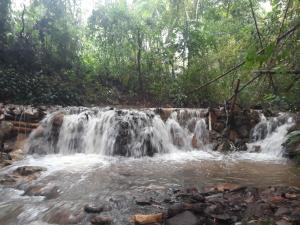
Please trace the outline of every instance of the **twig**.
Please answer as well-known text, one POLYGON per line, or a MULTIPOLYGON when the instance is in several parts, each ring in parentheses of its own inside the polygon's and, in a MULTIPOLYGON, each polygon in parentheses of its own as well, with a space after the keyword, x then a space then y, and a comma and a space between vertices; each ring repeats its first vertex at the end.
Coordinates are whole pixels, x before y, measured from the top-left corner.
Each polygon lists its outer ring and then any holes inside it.
MULTIPOLYGON (((239 93, 245 88, 258 78, 262 75, 260 74, 259 74, 253 78, 240 88, 237 92, 237 95, 239 93)), ((228 102, 232 100, 236 94, 236 93, 233 95, 227 100, 228 102)))
POLYGON ((258 74, 293 74, 297 75, 300 74, 300 70, 291 70, 283 71, 267 70, 255 70, 257 71, 253 71, 253 73, 258 74))

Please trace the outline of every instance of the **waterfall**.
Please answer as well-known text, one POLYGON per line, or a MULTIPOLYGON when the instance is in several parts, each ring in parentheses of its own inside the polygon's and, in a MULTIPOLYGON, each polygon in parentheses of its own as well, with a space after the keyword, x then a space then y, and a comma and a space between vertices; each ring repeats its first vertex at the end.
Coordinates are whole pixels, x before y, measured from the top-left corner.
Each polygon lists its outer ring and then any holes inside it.
MULTIPOLYGON (((47 115, 40 125, 30 136, 27 148, 30 154, 61 154, 68 155, 77 153, 107 155, 108 156, 117 155, 129 157, 133 157, 152 156, 156 154, 169 153, 181 151, 190 151, 195 150, 212 151, 209 141, 209 132, 207 128, 207 109, 142 109, 138 110, 134 109, 95 108, 73 107, 68 107, 47 115)), ((271 155, 282 156, 282 145, 289 127, 293 126, 293 119, 287 114, 280 114, 279 116, 267 118, 261 113, 260 121, 252 130, 249 138, 248 149, 247 153, 252 152, 259 152, 271 155)))
POLYGON ((171 113, 170 117, 165 121, 151 109, 140 110, 136 110, 105 108, 77 108, 71 107, 48 115, 41 123, 40 127, 30 135, 28 149, 29 153, 48 154, 58 153, 65 154, 83 153, 88 154, 117 155, 131 157, 152 156, 157 153, 165 153, 180 149, 187 151, 196 148, 203 148, 207 142, 208 136, 205 119, 203 117, 205 110, 177 110, 171 113))
POLYGON ((262 113, 260 116, 261 120, 253 129, 251 133, 251 143, 248 144, 248 150, 251 152, 260 152, 266 154, 272 154, 273 156, 280 157, 283 155, 283 149, 282 144, 285 140, 288 130, 294 123, 293 119, 288 114, 282 113, 278 117, 274 117, 266 118, 262 113))

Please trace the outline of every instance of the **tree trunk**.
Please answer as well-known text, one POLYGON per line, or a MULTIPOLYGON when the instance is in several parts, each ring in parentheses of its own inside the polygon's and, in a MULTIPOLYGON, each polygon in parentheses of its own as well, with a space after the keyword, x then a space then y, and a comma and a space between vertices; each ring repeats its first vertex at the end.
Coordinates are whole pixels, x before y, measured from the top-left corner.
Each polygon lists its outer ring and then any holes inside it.
POLYGON ((142 39, 141 34, 139 28, 137 31, 137 42, 138 46, 137 57, 137 67, 138 77, 139 87, 139 91, 142 97, 144 98, 143 87, 143 80, 141 68, 141 62, 142 46, 142 39))

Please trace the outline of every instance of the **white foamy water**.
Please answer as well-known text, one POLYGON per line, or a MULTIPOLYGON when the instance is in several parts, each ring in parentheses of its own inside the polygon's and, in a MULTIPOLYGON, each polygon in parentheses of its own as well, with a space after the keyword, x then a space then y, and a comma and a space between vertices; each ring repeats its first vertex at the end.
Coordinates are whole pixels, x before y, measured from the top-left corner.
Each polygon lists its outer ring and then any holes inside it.
POLYGON ((201 116, 201 110, 195 110, 190 112, 183 111, 173 112, 165 123, 160 117, 150 110, 138 111, 140 110, 117 110, 104 108, 102 109, 97 109, 78 108, 77 111, 72 109, 66 109, 61 112, 56 112, 50 115, 43 120, 40 128, 33 132, 29 140, 29 144, 28 148, 30 153, 44 153, 48 154, 57 153, 65 154, 65 155, 78 153, 108 155, 108 156, 115 155, 139 157, 149 155, 168 153, 178 150, 187 151, 193 149, 192 140, 198 148, 203 148, 207 142, 208 136, 205 120, 201 116), (54 123, 60 115, 63 119, 62 124, 57 128, 54 123))

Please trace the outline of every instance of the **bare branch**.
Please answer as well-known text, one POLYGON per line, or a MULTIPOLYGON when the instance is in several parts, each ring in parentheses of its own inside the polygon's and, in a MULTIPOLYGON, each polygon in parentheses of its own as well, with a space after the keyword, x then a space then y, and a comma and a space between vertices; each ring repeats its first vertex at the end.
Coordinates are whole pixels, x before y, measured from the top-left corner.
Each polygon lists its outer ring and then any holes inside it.
POLYGON ((263 49, 263 45, 260 32, 259 31, 259 30, 255 14, 253 7, 252 1, 250 0, 249 0, 252 14, 252 16, 254 20, 256 30, 259 40, 261 49, 263 49))

